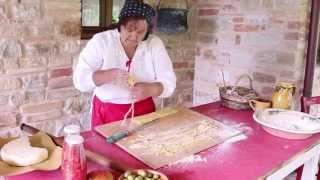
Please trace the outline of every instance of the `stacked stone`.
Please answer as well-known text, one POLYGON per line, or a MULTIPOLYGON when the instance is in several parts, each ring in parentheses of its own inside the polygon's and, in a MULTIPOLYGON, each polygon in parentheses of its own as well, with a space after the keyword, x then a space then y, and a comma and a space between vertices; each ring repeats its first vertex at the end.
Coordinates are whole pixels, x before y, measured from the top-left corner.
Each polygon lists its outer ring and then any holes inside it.
POLYGON ((74 60, 76 60, 80 50, 80 14, 80 1, 74 0, 65 1, 61 0, 0 0, 0 112, 0 136, 13 136, 19 134, 19 124, 24 123, 30 124, 54 134, 58 134, 63 124, 72 121, 80 122, 84 118, 88 110, 88 99, 90 95, 82 94, 73 87, 72 82, 72 65, 74 60))

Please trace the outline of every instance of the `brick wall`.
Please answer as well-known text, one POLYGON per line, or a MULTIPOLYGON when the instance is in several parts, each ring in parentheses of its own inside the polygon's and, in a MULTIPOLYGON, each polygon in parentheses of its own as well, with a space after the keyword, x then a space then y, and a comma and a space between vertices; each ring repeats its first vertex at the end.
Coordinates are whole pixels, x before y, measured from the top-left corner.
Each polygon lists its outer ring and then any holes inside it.
POLYGON ((194 43, 195 37, 192 31, 184 34, 172 36, 173 35, 168 35, 156 33, 161 37, 165 44, 169 54, 173 63, 173 67, 174 67, 177 78, 177 86, 175 91, 171 98, 164 98, 164 103, 167 107, 167 105, 173 105, 178 104, 186 106, 192 106, 193 96, 192 98, 193 88, 194 73, 195 45, 194 43))
MULTIPOLYGON (((233 85, 240 75, 247 74, 251 76, 253 80, 253 88, 263 97, 269 99, 272 93, 275 82, 280 81, 290 82, 295 84, 297 88, 295 104, 295 109, 299 105, 298 98, 301 94, 301 89, 303 85, 305 57, 308 15, 309 1, 305 0, 292 0, 288 1, 278 0, 230 0, 224 1, 216 0, 212 1, 204 0, 199 0, 197 12, 198 19, 197 32, 197 53, 195 59, 194 103, 196 105, 219 100, 219 96, 218 87, 223 85, 221 71, 223 71, 227 85, 233 85)), ((248 79, 242 79, 240 85, 249 87, 248 79)))
POLYGON ((73 60, 77 58, 80 50, 80 0, 71 0, 67 1, 61 0, 0 0, 0 94, 0 135, 3 136, 15 135, 19 133, 18 125, 24 122, 55 134, 59 133, 64 123, 76 123, 80 122, 85 127, 89 126, 84 119, 88 111, 88 103, 90 96, 80 93, 72 87, 72 68, 73 60))
MULTIPOLYGON (((165 1, 161 1, 159 7, 168 8, 178 8, 189 9, 188 14, 188 31, 184 33, 171 34, 167 34, 156 31, 155 30, 155 34, 159 36, 163 41, 172 60, 175 71, 177 78, 177 86, 175 91, 172 97, 164 99, 164 105, 173 105, 178 104, 186 106, 191 107, 193 103, 193 96, 192 98, 193 90, 194 70, 194 66, 196 50, 196 43, 195 45, 196 38, 197 18, 196 14, 197 6, 196 1, 191 1, 189 0, 188 7, 186 7, 186 0, 167 0, 165 1)), ((159 4, 156 0, 144 0, 152 6, 155 7, 159 4)))

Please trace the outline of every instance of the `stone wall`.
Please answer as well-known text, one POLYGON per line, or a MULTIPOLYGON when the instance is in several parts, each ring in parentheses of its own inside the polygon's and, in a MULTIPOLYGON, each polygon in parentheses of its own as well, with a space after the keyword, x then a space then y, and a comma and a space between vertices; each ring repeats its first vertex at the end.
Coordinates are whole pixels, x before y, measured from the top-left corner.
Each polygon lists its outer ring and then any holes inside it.
POLYGON ((41 129, 49 131, 54 134, 59 134, 63 123, 76 123, 80 122, 85 128, 89 125, 83 120, 88 111, 88 101, 90 96, 80 93, 72 87, 72 68, 73 60, 77 58, 80 50, 80 0, 0 0, 0 128, 1 136, 17 135, 19 132, 18 124, 25 123, 33 125, 41 129))
MULTIPOLYGON (((0 0, 0 136, 14 136, 19 134, 19 124, 26 123, 55 135, 60 135, 62 129, 64 124, 76 123, 81 125, 83 129, 88 129, 90 125, 89 109, 91 93, 81 93, 72 86, 72 67, 76 62, 80 51, 85 45, 87 41, 80 41, 80 0, 0 0)), ((191 7, 189 15, 190 23, 190 27, 188 32, 181 34, 166 34, 156 33, 163 39, 171 57, 178 79, 177 89, 173 97, 164 99, 164 105, 180 103, 188 106, 192 105, 193 80, 194 74, 195 40, 195 20, 196 16, 194 16, 195 7, 191 7)), ((179 5, 179 2, 174 0, 165 5, 173 7, 179 5)))
MULTIPOLYGON (((306 42, 308 24, 308 15, 309 1, 305 0, 289 0, 285 1, 281 0, 229 0, 225 1, 217 0, 199 0, 197 14, 198 18, 197 33, 197 52, 195 60, 194 105, 196 105, 219 100, 219 96, 218 87, 223 86, 222 75, 221 71, 223 71, 225 80, 227 85, 233 85, 240 75, 247 74, 251 76, 253 80, 253 88, 264 98, 270 98, 275 82, 282 81, 293 83, 297 87, 295 104, 294 108, 298 108, 299 104, 298 99, 302 92, 303 81, 304 77, 306 42)), ((242 79, 240 85, 249 87, 248 79, 242 79)))

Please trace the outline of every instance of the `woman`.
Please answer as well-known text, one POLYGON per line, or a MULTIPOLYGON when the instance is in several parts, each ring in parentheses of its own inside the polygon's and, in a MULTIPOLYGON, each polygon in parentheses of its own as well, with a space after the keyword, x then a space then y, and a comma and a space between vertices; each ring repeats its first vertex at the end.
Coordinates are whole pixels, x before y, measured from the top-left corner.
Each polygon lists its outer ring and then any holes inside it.
POLYGON ((134 115, 137 116, 155 111, 155 105, 152 97, 169 97, 173 92, 176 85, 176 77, 173 70, 171 61, 161 40, 156 36, 150 34, 152 29, 152 18, 155 14, 152 7, 140 1, 134 0, 127 0, 122 9, 119 16, 119 21, 113 29, 97 34, 90 40, 80 54, 78 63, 74 71, 73 81, 76 88, 83 92, 94 91, 94 95, 92 105, 92 127, 103 124, 123 119, 125 115, 130 108, 133 101, 134 103, 134 115), (134 85, 130 86, 128 80, 129 74, 134 80, 134 85))

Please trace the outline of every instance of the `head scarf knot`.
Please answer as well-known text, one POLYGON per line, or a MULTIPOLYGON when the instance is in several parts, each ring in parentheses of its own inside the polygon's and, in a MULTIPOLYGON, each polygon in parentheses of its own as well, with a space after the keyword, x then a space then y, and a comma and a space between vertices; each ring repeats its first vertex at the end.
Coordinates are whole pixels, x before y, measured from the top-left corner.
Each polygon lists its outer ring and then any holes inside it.
POLYGON ((138 0, 126 0, 126 1, 119 15, 119 19, 121 19, 125 17, 137 16, 141 16, 146 18, 147 23, 150 25, 152 24, 152 17, 154 17, 155 16, 155 12, 153 8, 149 5, 138 0))

